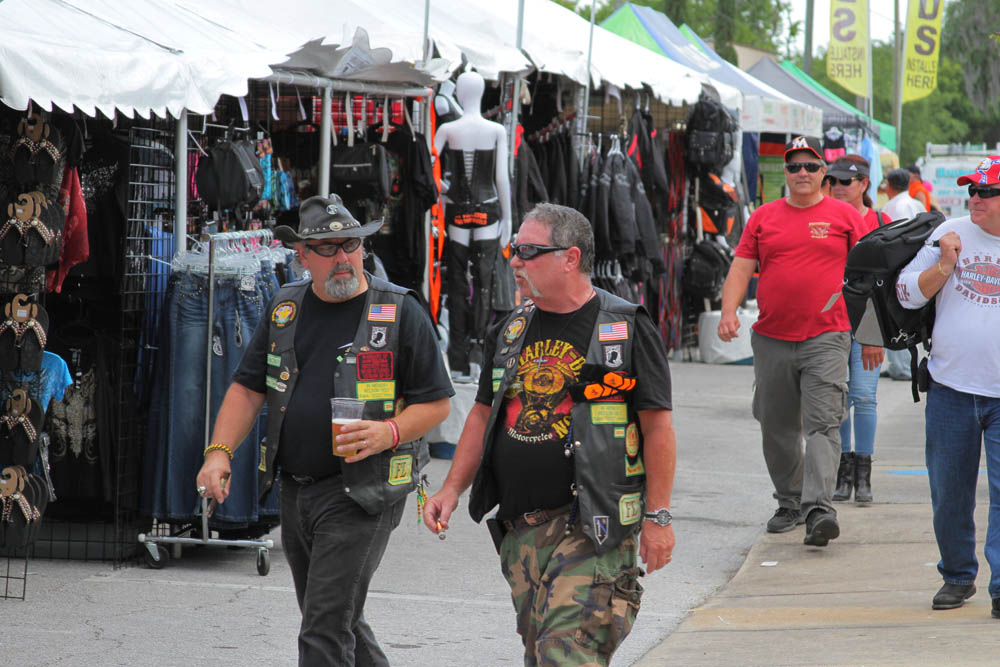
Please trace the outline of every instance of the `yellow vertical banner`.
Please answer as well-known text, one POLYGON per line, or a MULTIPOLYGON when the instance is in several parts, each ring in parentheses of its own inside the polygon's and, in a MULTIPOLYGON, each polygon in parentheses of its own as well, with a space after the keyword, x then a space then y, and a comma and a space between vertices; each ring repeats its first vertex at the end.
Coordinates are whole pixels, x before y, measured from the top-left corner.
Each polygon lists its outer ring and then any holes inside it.
POLYGON ((869 78, 868 55, 869 49, 868 0, 831 0, 831 31, 829 47, 827 54, 827 74, 834 81, 856 95, 867 98, 869 94, 869 78))
POLYGON ((920 99, 929 95, 936 89, 938 64, 939 60, 941 27, 944 4, 943 0, 909 0, 906 40, 905 63, 903 77, 902 99, 903 103, 920 99))

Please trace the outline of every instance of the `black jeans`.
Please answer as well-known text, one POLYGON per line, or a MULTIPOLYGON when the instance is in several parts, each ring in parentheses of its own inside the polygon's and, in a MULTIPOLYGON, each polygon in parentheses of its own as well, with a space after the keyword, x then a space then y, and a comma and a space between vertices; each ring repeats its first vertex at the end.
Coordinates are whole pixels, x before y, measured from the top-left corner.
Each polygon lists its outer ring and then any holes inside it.
POLYGON ((448 356, 451 370, 467 374, 470 370, 470 361, 483 364, 482 353, 483 340, 491 320, 494 271, 499 242, 496 238, 483 241, 471 241, 471 248, 449 240, 446 251, 448 311, 449 315, 449 343, 448 356), (468 273, 471 268, 472 287, 471 294, 468 273))
POLYGON ((282 476, 281 497, 281 535, 284 552, 291 569, 302 619, 298 641, 300 667, 357 666, 388 666, 388 661, 363 616, 363 610, 370 582, 384 554, 390 533, 401 521, 405 500, 388 507, 381 514, 369 515, 343 491, 343 482, 340 473, 308 485, 300 485, 286 475, 282 476))

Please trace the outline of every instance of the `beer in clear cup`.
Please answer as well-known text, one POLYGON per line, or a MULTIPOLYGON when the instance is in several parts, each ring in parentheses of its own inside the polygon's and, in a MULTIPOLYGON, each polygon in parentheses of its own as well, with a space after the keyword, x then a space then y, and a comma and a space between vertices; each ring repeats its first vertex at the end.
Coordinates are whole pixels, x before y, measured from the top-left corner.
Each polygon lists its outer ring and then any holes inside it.
POLYGON ((360 421, 363 413, 365 402, 357 399, 345 398, 331 398, 332 422, 332 451, 335 456, 342 457, 348 457, 356 455, 360 448, 356 448, 348 453, 341 453, 337 451, 338 443, 336 439, 345 424, 360 421))

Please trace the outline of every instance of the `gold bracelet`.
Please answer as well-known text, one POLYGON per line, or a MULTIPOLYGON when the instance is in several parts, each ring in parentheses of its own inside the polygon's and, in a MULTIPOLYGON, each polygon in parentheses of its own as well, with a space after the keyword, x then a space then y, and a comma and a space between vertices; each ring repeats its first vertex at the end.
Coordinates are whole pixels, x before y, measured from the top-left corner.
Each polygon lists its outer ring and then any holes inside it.
POLYGON ((213 443, 206 447, 204 451, 203 455, 207 455, 210 451, 215 450, 221 450, 227 453, 231 461, 234 457, 234 452, 227 445, 220 443, 213 443))
POLYGON ((936 266, 940 274, 946 277, 950 276, 951 274, 950 273, 946 273, 941 266, 941 264, 940 259, 936 266))

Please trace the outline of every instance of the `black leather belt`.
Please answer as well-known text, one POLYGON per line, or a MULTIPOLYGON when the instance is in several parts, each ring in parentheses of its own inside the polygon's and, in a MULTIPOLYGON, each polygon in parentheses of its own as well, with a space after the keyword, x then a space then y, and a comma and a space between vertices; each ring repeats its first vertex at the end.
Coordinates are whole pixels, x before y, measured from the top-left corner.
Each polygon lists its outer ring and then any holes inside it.
POLYGON ((536 526, 568 513, 569 513, 574 503, 570 503, 566 505, 555 509, 538 510, 524 514, 511 520, 503 520, 503 524, 507 531, 511 531, 526 526, 536 526))
POLYGON ((329 475, 321 477, 317 477, 306 475, 300 475, 284 472, 281 474, 286 478, 301 486, 307 486, 326 479, 332 475, 329 475))

